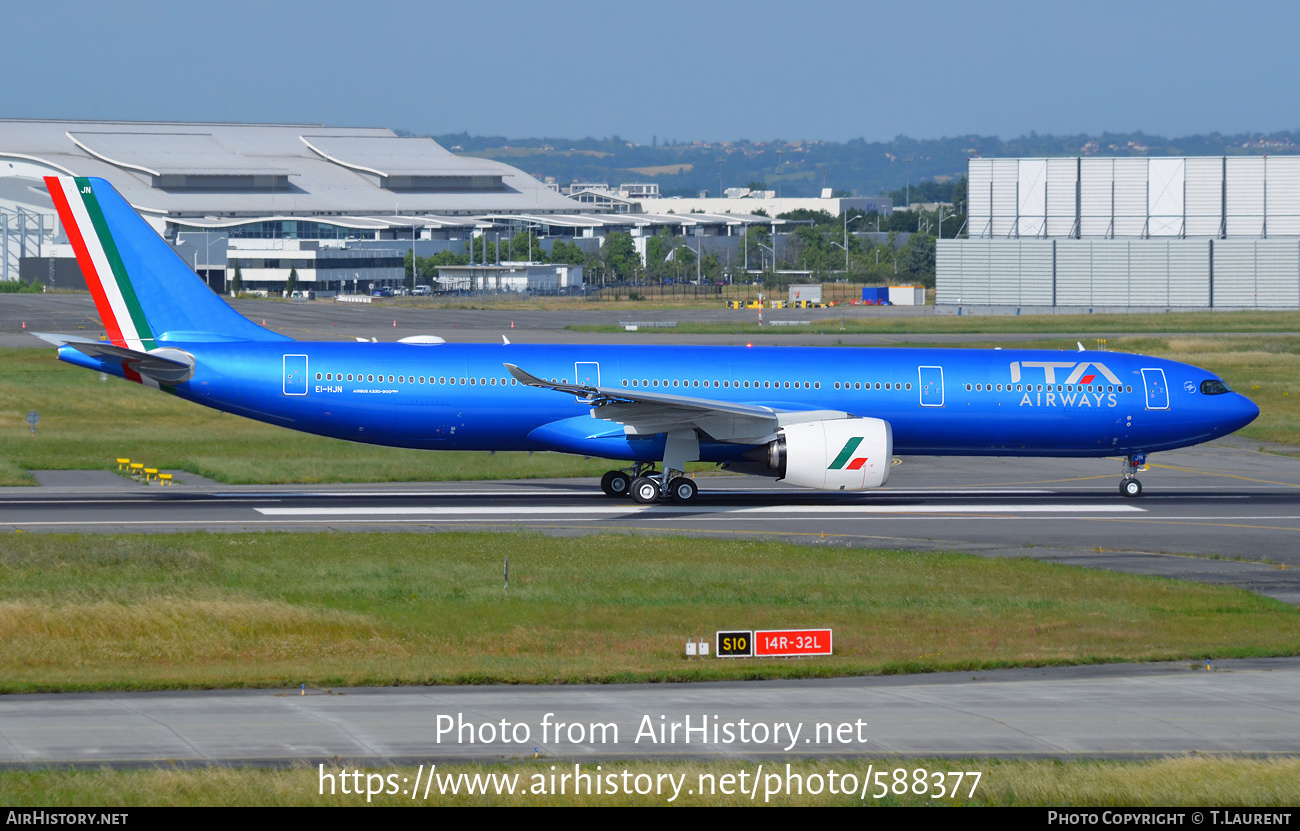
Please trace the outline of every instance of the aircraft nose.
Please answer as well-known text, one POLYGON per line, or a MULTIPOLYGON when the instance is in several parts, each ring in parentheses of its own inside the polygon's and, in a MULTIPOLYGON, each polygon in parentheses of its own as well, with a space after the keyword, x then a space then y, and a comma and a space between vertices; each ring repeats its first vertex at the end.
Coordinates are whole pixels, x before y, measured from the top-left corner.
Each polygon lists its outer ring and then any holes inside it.
POLYGON ((1240 395, 1236 395, 1236 403, 1234 416, 1231 423, 1234 431, 1242 428, 1254 421, 1260 414, 1259 408, 1252 400, 1240 395))

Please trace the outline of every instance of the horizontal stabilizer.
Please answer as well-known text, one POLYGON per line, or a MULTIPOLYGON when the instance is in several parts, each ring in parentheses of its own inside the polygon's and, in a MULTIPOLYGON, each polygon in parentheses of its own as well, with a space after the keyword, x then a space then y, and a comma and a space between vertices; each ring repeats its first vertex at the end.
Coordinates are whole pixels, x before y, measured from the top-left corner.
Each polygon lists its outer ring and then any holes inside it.
POLYGON ((121 361, 123 367, 134 371, 143 376, 171 385, 182 383, 193 377, 195 360, 193 355, 180 349, 164 347, 150 352, 143 352, 83 337, 45 333, 36 333, 37 337, 58 346, 71 348, 91 358, 121 361))

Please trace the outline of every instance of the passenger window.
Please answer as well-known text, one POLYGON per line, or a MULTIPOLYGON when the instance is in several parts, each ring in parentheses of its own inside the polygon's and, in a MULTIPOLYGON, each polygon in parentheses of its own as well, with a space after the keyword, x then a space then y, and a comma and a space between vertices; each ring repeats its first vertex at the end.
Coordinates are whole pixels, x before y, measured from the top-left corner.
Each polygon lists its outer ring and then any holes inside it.
MULTIPOLYGON (((876 390, 880 390, 881 386, 880 382, 875 382, 874 387, 876 390)), ((969 386, 968 384, 968 388, 969 390, 969 386)))
POLYGON ((622 380, 622 385, 623 387, 627 387, 629 386, 627 378, 622 380))
POLYGON ((816 389, 820 389, 820 382, 814 382, 814 388, 816 389))
MULTIPOLYGON (((909 381, 906 385, 906 390, 911 390, 912 386, 909 381)), ((1000 386, 999 384, 999 388, 1000 390, 1000 386)))
POLYGON ((476 379, 472 377, 470 378, 469 379, 469 384, 471 385, 475 385, 476 383, 476 379))

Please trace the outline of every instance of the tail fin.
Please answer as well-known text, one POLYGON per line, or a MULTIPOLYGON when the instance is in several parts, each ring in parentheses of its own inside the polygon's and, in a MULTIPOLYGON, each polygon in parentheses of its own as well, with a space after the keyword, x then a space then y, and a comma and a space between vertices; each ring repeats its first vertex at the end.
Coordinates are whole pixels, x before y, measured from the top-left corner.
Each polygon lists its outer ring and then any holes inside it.
POLYGON ((103 178, 46 177, 45 181, 111 341, 115 345, 142 352, 164 345, 164 341, 245 340, 290 340, 249 322, 212 292, 156 232, 103 178))

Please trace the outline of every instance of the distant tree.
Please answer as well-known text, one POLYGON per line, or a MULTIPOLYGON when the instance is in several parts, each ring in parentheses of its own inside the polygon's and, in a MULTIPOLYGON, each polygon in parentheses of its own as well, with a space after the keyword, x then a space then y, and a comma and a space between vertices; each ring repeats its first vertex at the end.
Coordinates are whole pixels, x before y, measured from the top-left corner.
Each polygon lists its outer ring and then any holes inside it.
POLYGON ((745 187, 752 191, 764 191, 768 189, 766 183, 759 180, 750 180, 745 187))
POLYGON ((659 276, 664 272, 665 260, 673 244, 673 238, 666 227, 661 227, 658 232, 647 240, 646 247, 646 267, 649 274, 659 276))
POLYGON ((631 278, 639 264, 639 256, 635 250, 635 246, 630 235, 624 232, 612 232, 605 237, 601 252, 601 259, 612 274, 623 280, 631 278))
POLYGON ((582 265, 587 257, 582 250, 575 242, 568 242, 562 239, 556 239, 553 244, 550 254, 550 262, 558 264, 582 265))
POLYGON ((910 277, 929 287, 934 286, 935 270, 935 238, 927 234, 916 233, 910 238, 902 253, 900 264, 910 277))
POLYGON ((288 296, 292 296, 293 292, 297 290, 298 282, 298 276, 296 271, 296 267, 291 267, 291 270, 288 276, 286 286, 286 293, 288 296))
POLYGON ((236 296, 242 292, 243 288, 240 264, 238 260, 236 260, 234 273, 231 282, 231 292, 236 296))

